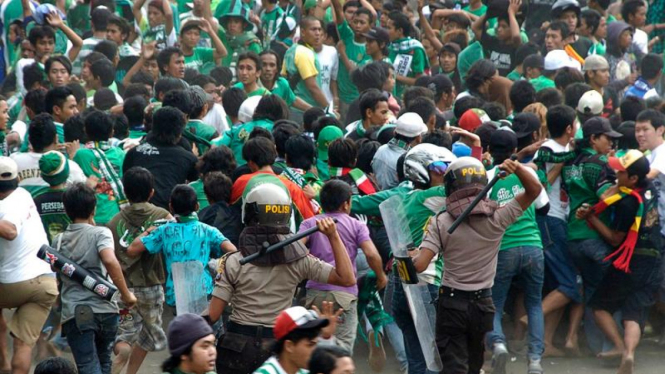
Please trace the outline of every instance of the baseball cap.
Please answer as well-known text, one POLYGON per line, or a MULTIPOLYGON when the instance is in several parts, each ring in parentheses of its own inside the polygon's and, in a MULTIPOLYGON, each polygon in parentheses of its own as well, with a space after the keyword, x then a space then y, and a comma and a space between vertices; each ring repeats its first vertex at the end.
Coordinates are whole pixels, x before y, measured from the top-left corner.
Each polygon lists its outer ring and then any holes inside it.
POLYGON ((566 67, 573 68, 581 71, 581 66, 579 62, 575 60, 571 57, 563 50, 552 50, 545 56, 544 61, 544 70, 557 70, 566 67))
POLYGON ((461 51, 461 49, 460 47, 457 43, 451 42, 444 44, 442 48, 444 50, 454 54, 458 56, 461 51))
POLYGON ((609 69, 609 65, 607 61, 603 56, 599 55, 589 55, 584 61, 583 71, 593 71, 598 70, 609 69))
POLYGON ((386 44, 390 42, 389 37, 387 30, 381 27, 375 26, 370 29, 367 33, 363 33, 362 35, 369 39, 376 40, 376 41, 386 43, 386 44))
POLYGON ((610 123, 607 119, 600 117, 592 117, 585 122, 582 126, 583 137, 588 138, 592 135, 604 134, 612 138, 618 138, 623 135, 613 130, 610 123))
POLYGON ((492 152, 503 153, 513 152, 517 147, 518 138, 516 134, 510 128, 506 127, 502 127, 493 133, 490 138, 490 149, 492 152))
POLYGON ((238 116, 239 121, 243 123, 251 122, 253 117, 254 112, 258 104, 262 97, 263 96, 253 96, 246 99, 241 105, 239 109, 238 116))
POLYGON ((328 148, 330 144, 335 140, 343 137, 344 135, 343 131, 339 127, 332 125, 323 128, 319 133, 318 138, 316 142, 317 143, 318 159, 327 163, 328 159, 328 148))
POLYGON ((178 357, 181 355, 198 340, 213 333, 213 331, 209 324, 199 315, 189 313, 185 313, 177 316, 169 323, 167 341, 168 341, 169 351, 172 356, 178 357))
POLYGON ((540 120, 538 118, 534 113, 519 113, 514 117, 513 121, 512 128, 518 138, 530 136, 535 132, 540 130, 541 126, 540 120))
POLYGON ((50 186, 55 186, 66 182, 70 172, 68 161, 62 153, 58 151, 49 151, 42 155, 38 162, 41 176, 50 186))
POLYGON ((484 110, 476 108, 474 108, 466 111, 461 117, 458 121, 459 127, 467 131, 473 132, 477 128, 481 125, 486 122, 490 122, 491 120, 484 110))
POLYGON ((602 95, 598 92, 594 90, 591 90, 584 93, 581 97, 578 103, 576 110, 582 114, 591 115, 599 115, 602 113, 604 106, 604 101, 602 95))
POLYGON ((184 21, 181 25, 180 30, 180 34, 181 36, 186 32, 191 29, 199 29, 200 25, 202 24, 200 19, 196 17, 195 17, 187 19, 185 22, 184 21))
POLYGON ((12 159, 8 157, 2 156, 0 159, 0 181, 12 181, 18 177, 18 168, 16 162, 12 159))
POLYGON ((427 132, 428 129, 423 120, 417 113, 409 112, 403 114, 399 117, 395 123, 396 127, 395 129, 395 133, 410 138, 414 138, 427 132))
POLYGON ((301 306, 294 306, 296 307, 291 307, 281 312, 276 319, 273 331, 275 339, 279 341, 295 330, 305 330, 322 328, 328 325, 329 323, 328 319, 319 318, 318 314, 313 310, 308 310, 301 306))
POLYGON ((631 174, 636 174, 642 177, 646 176, 649 173, 650 169, 649 163, 643 153, 638 150, 629 150, 621 157, 609 157, 608 162, 609 166, 618 171, 627 171, 631 174))
POLYGON ((428 85, 427 83, 427 88, 431 90, 435 93, 435 97, 439 96, 445 92, 450 92, 454 86, 453 82, 447 75, 443 74, 438 74, 430 78, 428 85))

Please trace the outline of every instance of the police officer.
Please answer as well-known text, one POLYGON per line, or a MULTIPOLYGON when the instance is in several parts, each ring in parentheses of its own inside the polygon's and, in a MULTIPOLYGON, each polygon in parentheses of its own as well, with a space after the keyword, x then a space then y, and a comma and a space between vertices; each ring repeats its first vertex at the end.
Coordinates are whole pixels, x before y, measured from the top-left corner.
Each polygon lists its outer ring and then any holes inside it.
POLYGON ((538 197, 542 186, 523 165, 508 159, 500 167, 503 171, 516 174, 526 191, 507 204, 498 208, 495 202, 483 198, 452 234, 447 231, 457 217, 461 215, 488 182, 485 169, 481 162, 472 157, 461 157, 451 163, 444 176, 447 210, 431 220, 419 251, 413 261, 417 272, 424 271, 434 256, 441 253, 445 266, 438 302, 436 321, 436 342, 446 373, 479 373, 483 364, 484 336, 493 326, 494 307, 491 296, 491 289, 496 272, 498 251, 503 233, 531 204, 538 197))
POLYGON ((291 306, 294 293, 298 284, 307 279, 346 287, 354 285, 356 281, 351 261, 331 219, 327 218, 317 222, 318 229, 329 238, 333 251, 336 268, 310 255, 302 242, 295 242, 278 251, 265 255, 245 265, 239 264, 241 259, 259 251, 266 242, 271 245, 290 237, 291 200, 287 190, 277 177, 266 175, 255 181, 256 177, 251 180, 245 190, 242 209, 242 218, 245 228, 239 237, 239 250, 235 255, 226 256, 220 261, 217 279, 209 309, 209 316, 212 321, 217 321, 227 305, 232 304, 233 308, 225 333, 218 341, 217 371, 226 374, 244 374, 254 372, 270 355, 270 346, 274 339, 272 328, 279 313, 291 306))

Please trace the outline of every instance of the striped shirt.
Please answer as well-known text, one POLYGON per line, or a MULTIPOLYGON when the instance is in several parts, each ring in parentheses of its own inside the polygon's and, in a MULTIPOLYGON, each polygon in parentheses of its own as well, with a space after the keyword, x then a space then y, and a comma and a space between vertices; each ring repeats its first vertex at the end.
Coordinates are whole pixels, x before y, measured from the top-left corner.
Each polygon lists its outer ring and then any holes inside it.
MULTIPOLYGON (((272 356, 262 364, 262 366, 257 369, 253 374, 286 374, 286 373, 279 363, 276 357, 272 356)), ((309 371, 304 369, 299 369, 296 374, 309 374, 309 371)))
POLYGON ((80 76, 83 63, 84 59, 92 52, 97 44, 106 39, 100 38, 91 37, 84 40, 81 49, 77 58, 72 65, 72 75, 80 76))

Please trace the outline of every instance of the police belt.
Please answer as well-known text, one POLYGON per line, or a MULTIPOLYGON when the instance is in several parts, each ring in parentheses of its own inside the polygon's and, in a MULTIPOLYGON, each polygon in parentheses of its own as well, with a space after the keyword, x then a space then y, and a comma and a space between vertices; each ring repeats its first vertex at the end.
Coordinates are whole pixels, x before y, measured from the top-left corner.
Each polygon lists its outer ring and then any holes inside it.
POLYGON ((227 332, 263 339, 274 339, 273 329, 269 327, 261 326, 250 326, 238 324, 234 322, 229 321, 227 325, 227 332))
POLYGON ((476 300, 491 297, 492 295, 491 288, 488 288, 475 291, 466 291, 454 289, 444 286, 440 286, 440 295, 456 298, 471 300, 476 300))

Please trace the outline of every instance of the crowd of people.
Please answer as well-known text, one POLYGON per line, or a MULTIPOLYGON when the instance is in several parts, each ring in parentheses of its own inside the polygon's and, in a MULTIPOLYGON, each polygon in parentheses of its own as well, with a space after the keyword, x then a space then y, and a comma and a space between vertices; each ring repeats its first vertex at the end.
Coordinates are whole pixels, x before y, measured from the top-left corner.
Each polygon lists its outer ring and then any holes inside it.
POLYGON ((665 100, 664 59, 665 0, 408 0, 78 0, 2 0, 0 8, 2 61, 0 93, 0 312, 0 373, 27 374, 35 364, 35 373, 136 374, 149 353, 169 349, 163 372, 241 374, 354 373, 353 347, 367 344, 371 371, 384 371, 388 344, 402 374, 504 372, 512 354, 525 357, 527 374, 543 374, 543 357, 592 355, 617 367, 619 374, 633 374, 637 347, 647 328, 665 344, 665 266, 662 262, 665 226, 665 100), (207 294, 205 310, 182 313, 185 285, 207 294), (112 283, 112 290, 87 278, 71 276, 80 268, 112 283), (415 309, 409 283, 417 283, 427 301, 415 309), (387 226, 405 228, 410 243, 404 256, 401 240, 387 226), (196 264, 186 280, 174 269, 196 264), (72 261, 59 269, 53 268, 58 255, 72 261), (65 350, 72 352, 75 364, 57 356, 65 350), (421 318, 436 321, 424 335, 421 318), (51 246, 45 260, 37 256, 44 245, 51 246))

